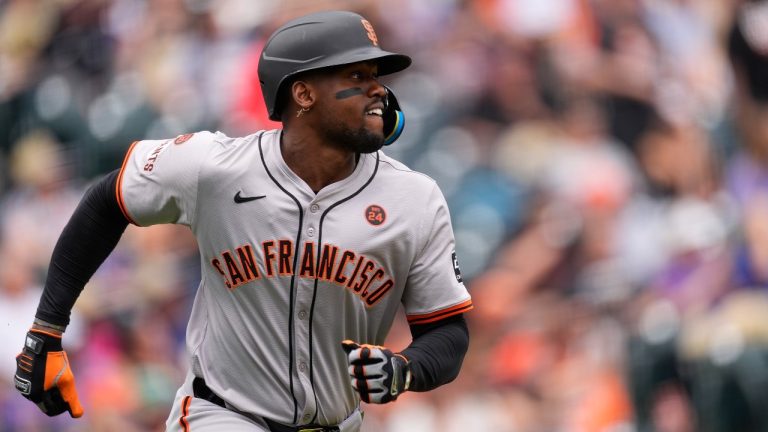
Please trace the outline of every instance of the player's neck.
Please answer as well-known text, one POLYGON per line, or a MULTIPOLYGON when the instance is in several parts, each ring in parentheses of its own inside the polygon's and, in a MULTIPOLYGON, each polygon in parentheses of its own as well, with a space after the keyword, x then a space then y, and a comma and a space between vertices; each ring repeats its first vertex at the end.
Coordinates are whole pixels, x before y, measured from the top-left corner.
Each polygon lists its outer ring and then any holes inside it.
POLYGON ((281 134, 280 148, 283 158, 290 169, 308 185, 316 193, 326 186, 344 179, 353 173, 358 159, 356 154, 336 148, 308 139, 303 139, 294 135, 287 135, 281 134))

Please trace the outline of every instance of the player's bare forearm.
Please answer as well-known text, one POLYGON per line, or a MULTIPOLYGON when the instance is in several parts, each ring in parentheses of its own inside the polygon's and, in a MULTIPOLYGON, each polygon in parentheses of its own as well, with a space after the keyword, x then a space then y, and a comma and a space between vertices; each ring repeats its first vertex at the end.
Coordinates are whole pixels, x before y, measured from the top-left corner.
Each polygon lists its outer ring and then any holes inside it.
POLYGON ((402 353, 409 361, 412 375, 409 391, 428 391, 452 381, 457 377, 469 345, 469 334, 464 315, 460 314, 430 324, 412 325, 411 330, 414 340, 402 353))

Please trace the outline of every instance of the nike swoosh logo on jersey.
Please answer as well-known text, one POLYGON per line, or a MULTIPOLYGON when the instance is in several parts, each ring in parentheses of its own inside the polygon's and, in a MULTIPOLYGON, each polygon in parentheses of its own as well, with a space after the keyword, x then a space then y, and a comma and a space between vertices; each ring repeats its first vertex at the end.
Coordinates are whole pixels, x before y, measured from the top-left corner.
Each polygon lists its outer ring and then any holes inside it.
POLYGON ((238 203, 243 203, 264 198, 267 196, 265 195, 253 196, 245 197, 241 196, 241 191, 239 191, 235 194, 234 198, 234 202, 240 204, 238 203))

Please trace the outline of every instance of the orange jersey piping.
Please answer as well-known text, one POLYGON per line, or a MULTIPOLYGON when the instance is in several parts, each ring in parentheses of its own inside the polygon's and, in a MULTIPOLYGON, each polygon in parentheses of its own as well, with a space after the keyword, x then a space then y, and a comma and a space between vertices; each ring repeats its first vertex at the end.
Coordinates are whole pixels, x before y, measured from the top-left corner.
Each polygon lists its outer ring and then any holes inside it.
POLYGON ((410 315, 407 316, 407 320, 409 324, 425 324, 437 321, 455 315, 466 312, 474 308, 471 300, 467 300, 459 304, 443 309, 426 314, 410 315))
POLYGON ((134 141, 129 148, 127 152, 120 170, 116 184, 116 196, 120 210, 129 222, 135 225, 139 226, 129 214, 125 205, 123 197, 122 189, 122 185, 124 172, 129 160, 131 154, 136 145, 140 141, 134 141))

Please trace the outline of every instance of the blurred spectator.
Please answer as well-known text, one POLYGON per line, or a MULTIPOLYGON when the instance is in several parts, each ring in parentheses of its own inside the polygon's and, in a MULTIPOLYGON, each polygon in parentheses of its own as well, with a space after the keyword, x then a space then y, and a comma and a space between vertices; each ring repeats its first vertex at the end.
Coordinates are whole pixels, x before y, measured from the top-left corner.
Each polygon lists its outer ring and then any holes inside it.
MULTIPOLYGON (((65 425, 72 425, 72 419, 64 418, 51 419, 45 416, 40 416, 37 408, 19 396, 13 389, 12 377, 16 369, 15 357, 19 352, 19 346, 31 324, 30 317, 35 314, 42 290, 39 279, 39 268, 26 256, 0 242, 0 317, 0 339, 6 342, 0 346, 0 421, 0 431, 25 431, 29 430, 44 431, 65 430, 65 425)), ((82 322, 78 314, 74 312, 65 345, 66 350, 77 351, 82 345, 82 322)))
POLYGON ((46 130, 35 130, 24 136, 16 143, 10 158, 11 166, 10 172, 15 188, 0 198, 0 223, 0 240, 14 253, 24 256, 35 270, 42 273, 47 268, 51 252, 60 233, 77 204, 82 192, 74 188, 65 154, 57 141, 46 130))
POLYGON ((2 319, 1 325, 2 339, 10 342, 3 345, 1 349, 2 360, 0 360, 2 367, 0 374, 0 380, 5 383, 10 384, 10 378, 16 369, 15 357, 18 353, 18 348, 13 346, 12 341, 22 340, 29 327, 29 315, 35 313, 42 289, 37 283, 33 268, 25 258, 9 250, 0 250, 0 258, 3 264, 0 270, 0 315, 2 319))

